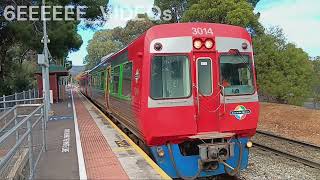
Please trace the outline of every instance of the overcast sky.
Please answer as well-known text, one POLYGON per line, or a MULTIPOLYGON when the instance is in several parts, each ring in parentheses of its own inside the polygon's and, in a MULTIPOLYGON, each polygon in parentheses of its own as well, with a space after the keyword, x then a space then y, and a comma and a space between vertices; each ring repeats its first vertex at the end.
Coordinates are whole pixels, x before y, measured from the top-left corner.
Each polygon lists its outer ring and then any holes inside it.
MULTIPOLYGON (((260 22, 266 27, 278 26, 282 28, 288 40, 289 41, 294 43, 299 47, 303 48, 311 56, 320 56, 320 34, 319 36, 320 28, 320 0, 260 0, 255 11, 261 13, 260 22)), ((149 13, 153 2, 152 0, 110 0, 110 5, 114 8, 110 18, 103 29, 110 29, 119 26, 124 26, 129 18, 135 16, 133 8, 139 13, 143 13, 149 9, 149 13), (123 15, 127 8, 131 8, 130 13, 126 15, 123 15), (123 17, 118 17, 122 15, 123 17)), ((73 65, 83 65, 83 60, 87 53, 86 49, 89 40, 93 38, 94 31, 90 30, 84 30, 79 28, 78 32, 82 37, 84 42, 79 51, 70 54, 68 59, 73 61, 73 65)))

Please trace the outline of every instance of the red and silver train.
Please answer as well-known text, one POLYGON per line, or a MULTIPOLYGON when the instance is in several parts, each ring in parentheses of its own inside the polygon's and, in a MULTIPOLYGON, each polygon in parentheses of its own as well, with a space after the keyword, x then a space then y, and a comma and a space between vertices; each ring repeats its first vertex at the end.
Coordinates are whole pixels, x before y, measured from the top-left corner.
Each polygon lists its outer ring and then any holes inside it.
POLYGON ((255 134, 258 120, 259 106, 255 74, 252 40, 246 29, 232 25, 204 23, 181 23, 155 26, 151 28, 125 48, 118 52, 103 58, 100 64, 83 75, 80 81, 81 92, 88 97, 113 117, 124 130, 139 143, 144 145, 144 149, 149 152, 156 163, 172 178, 192 178, 213 176, 223 174, 235 175, 248 166, 249 148, 253 145, 248 139, 255 134))

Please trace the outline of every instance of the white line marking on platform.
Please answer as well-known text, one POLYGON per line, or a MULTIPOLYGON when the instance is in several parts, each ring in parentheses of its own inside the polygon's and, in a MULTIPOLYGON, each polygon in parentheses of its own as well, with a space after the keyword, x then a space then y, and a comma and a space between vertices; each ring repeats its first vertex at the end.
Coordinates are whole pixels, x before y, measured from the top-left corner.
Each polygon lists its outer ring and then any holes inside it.
POLYGON ((70 129, 65 129, 64 131, 64 135, 62 147, 62 152, 65 153, 71 151, 69 150, 70 144, 70 129))
POLYGON ((79 176, 80 180, 87 180, 86 168, 85 165, 83 153, 82 148, 80 136, 79 130, 77 116, 74 101, 72 90, 71 91, 71 95, 73 108, 74 118, 75 130, 76 142, 77 150, 78 160, 79 172, 79 176))

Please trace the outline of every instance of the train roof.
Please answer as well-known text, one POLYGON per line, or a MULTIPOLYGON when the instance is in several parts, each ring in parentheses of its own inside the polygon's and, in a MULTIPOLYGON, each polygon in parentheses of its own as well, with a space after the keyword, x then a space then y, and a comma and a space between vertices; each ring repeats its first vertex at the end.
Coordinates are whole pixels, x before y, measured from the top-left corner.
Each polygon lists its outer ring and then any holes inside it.
MULTIPOLYGON (((147 32, 146 36, 150 39, 168 37, 190 36, 196 36, 193 32, 193 28, 200 28, 204 29, 204 28, 208 29, 211 28, 213 33, 213 36, 224 37, 244 38, 250 40, 251 40, 250 34, 248 32, 245 28, 237 26, 224 24, 211 23, 191 22, 189 23, 183 23, 167 24, 157 25, 150 28, 147 32)), ((204 34, 200 34, 197 36, 207 36, 204 34)), ((212 37, 211 33, 210 35, 207 35, 212 37)))
MULTIPOLYGON (((242 38, 246 39, 251 42, 251 36, 245 28, 237 26, 224 24, 212 23, 191 22, 187 23, 180 23, 166 24, 156 25, 152 27, 145 32, 122 49, 117 52, 104 56, 99 64, 90 70, 86 71, 89 73, 102 67, 111 59, 115 58, 119 55, 126 51, 134 42, 142 38, 146 38, 149 42, 157 38, 172 37, 191 36, 195 36, 193 33, 193 28, 201 28, 212 29, 213 36, 226 37, 242 38)), ((203 35, 204 38, 207 35, 203 35)), ((198 37, 202 37, 201 35, 198 37)))

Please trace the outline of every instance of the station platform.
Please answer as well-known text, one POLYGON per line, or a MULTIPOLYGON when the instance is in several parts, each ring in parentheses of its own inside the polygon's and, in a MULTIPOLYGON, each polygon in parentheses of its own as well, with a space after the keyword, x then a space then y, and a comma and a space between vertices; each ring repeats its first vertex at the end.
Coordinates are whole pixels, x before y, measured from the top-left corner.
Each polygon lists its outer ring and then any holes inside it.
POLYGON ((51 107, 55 114, 50 117, 48 124, 47 142, 48 146, 47 151, 43 153, 38 165, 35 179, 171 179, 167 174, 152 161, 152 159, 147 155, 106 116, 75 88, 67 90, 68 100, 62 103, 55 104, 51 107))

